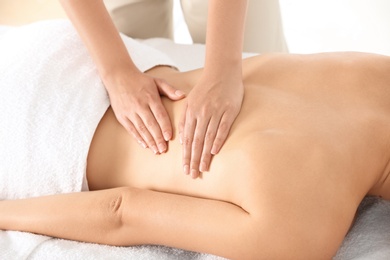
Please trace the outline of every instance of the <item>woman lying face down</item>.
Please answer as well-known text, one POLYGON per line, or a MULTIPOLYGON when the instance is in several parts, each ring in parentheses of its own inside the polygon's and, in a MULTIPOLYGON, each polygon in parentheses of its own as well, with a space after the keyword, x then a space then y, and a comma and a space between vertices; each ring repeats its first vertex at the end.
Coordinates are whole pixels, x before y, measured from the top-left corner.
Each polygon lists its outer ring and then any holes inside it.
MULTIPOLYGON (((195 180, 182 173, 181 145, 177 137, 177 129, 167 151, 157 156, 141 148, 118 122, 109 107, 97 126, 88 153, 86 175, 89 191, 45 196, 16 200, 0 201, 0 229, 25 231, 73 240, 121 246, 145 244, 157 244, 213 254, 233 259, 330 259, 337 251, 352 224, 358 205, 367 194, 390 200, 390 185, 388 176, 390 117, 390 59, 384 56, 360 53, 329 53, 306 55, 278 54, 263 55, 247 59, 242 64, 245 92, 243 106, 220 153, 211 159, 211 167, 195 180)), ((161 78, 188 94, 202 70, 181 73, 167 67, 156 67, 146 72, 153 77, 161 78)), ((164 104, 172 121, 172 126, 177 126, 183 101, 173 102, 165 99, 164 104)))

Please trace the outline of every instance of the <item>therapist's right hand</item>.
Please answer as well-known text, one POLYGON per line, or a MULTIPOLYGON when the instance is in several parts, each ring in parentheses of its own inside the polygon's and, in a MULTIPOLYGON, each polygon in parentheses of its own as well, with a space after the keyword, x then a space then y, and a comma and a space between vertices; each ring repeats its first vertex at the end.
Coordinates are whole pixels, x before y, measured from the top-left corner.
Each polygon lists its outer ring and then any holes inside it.
POLYGON ((112 108, 118 121, 137 141, 142 147, 151 149, 155 155, 167 151, 167 143, 172 137, 172 125, 168 114, 162 103, 161 95, 165 96, 172 100, 179 100, 184 98, 184 93, 172 87, 164 80, 149 76, 141 72, 137 72, 127 73, 123 76, 112 79, 104 82, 108 91, 112 108))

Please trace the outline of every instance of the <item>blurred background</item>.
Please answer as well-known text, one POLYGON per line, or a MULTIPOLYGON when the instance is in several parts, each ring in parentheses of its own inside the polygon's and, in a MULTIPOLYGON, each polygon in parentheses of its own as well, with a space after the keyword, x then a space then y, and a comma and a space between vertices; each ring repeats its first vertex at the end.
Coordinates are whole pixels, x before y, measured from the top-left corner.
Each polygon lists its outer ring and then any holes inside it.
MULTIPOLYGON (((279 0, 281 8, 284 31, 290 53, 306 53, 336 51, 364 51, 390 55, 390 0, 279 0)), ((66 17, 57 0, 0 0, 0 25, 19 25, 43 19, 64 18, 66 17)), ((174 0, 174 40, 178 43, 188 44, 192 42, 182 15, 179 0, 174 0)))
MULTIPOLYGON (((284 31, 290 52, 299 53, 307 53, 333 51, 364 51, 390 55, 390 0, 284 0, 279 0, 281 8, 284 31)), ((191 39, 185 25, 182 21, 179 4, 175 3, 175 29, 175 41, 182 43, 190 43, 191 39)))

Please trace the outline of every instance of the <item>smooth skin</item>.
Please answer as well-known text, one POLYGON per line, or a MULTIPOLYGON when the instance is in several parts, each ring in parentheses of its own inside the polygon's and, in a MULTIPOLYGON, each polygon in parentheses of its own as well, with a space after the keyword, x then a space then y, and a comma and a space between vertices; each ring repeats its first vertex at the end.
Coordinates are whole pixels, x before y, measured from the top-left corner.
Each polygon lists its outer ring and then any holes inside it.
MULTIPOLYGON (((233 125, 223 150, 214 158, 209 171, 194 181, 181 173, 181 147, 178 136, 178 129, 174 128, 172 140, 166 153, 156 156, 141 148, 116 119, 113 110, 109 108, 98 125, 89 150, 87 165, 87 180, 92 191, 0 202, 0 229, 26 231, 80 241, 122 246, 145 244, 157 244, 218 255, 231 259, 332 259, 353 222, 358 205, 367 194, 390 200, 389 158, 390 152, 390 58, 378 55, 357 53, 330 53, 308 55, 263 55, 245 60, 243 64, 245 95, 241 111, 233 125)), ((181 73, 165 67, 157 67, 146 73, 152 77, 162 78, 188 95, 194 85, 202 75, 202 70, 181 73)), ((177 124, 187 100, 173 102, 164 97, 163 104, 173 122, 177 124)))
MULTIPOLYGON (((243 35, 247 0, 211 0, 209 3, 205 67, 203 75, 194 84, 193 90, 186 100, 186 104, 183 108, 181 120, 178 122, 180 139, 183 145, 183 171, 196 179, 201 171, 207 171, 210 165, 212 154, 217 154, 223 146, 231 127, 241 108, 244 92, 242 77, 242 67, 241 56, 243 45, 243 35)), ((172 126, 171 121, 161 101, 160 94, 177 101, 185 95, 168 85, 164 80, 155 78, 140 72, 133 63, 106 9, 102 0, 60 0, 61 4, 82 38, 97 66, 100 75, 108 92, 114 113, 121 124, 138 142, 141 146, 150 148, 156 154, 164 153, 167 149, 167 143, 172 137, 172 126)))

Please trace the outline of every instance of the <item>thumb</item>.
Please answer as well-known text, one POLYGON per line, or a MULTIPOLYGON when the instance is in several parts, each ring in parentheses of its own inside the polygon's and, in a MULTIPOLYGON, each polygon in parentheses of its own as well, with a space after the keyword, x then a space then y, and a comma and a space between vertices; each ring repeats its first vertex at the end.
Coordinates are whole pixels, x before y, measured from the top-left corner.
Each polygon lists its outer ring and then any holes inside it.
POLYGON ((160 79, 155 79, 156 84, 158 88, 160 95, 162 95, 167 97, 172 100, 179 100, 185 97, 185 93, 180 90, 178 90, 170 85, 165 81, 160 79))

